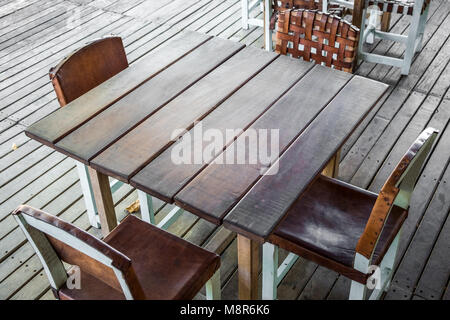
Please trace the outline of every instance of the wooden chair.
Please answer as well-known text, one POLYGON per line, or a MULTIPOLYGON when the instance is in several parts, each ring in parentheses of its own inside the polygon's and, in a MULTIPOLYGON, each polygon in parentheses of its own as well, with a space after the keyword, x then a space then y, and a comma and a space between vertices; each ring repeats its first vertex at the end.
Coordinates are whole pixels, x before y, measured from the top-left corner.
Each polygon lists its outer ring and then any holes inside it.
POLYGON ((219 277, 220 257, 214 253, 205 250, 141 220, 133 216, 129 216, 102 241, 88 233, 54 216, 22 204, 15 210, 13 215, 40 259, 47 275, 52 289, 56 298, 65 300, 156 299, 192 299, 205 284, 207 299, 220 299, 220 281, 219 277), (63 262, 73 265, 72 270, 79 270, 80 281, 78 288, 72 286, 78 284, 66 272, 63 262))
POLYGON ((422 49, 423 37, 429 9, 430 0, 364 0, 362 17, 366 17, 367 9, 371 6, 378 6, 382 12, 395 13, 412 16, 411 24, 409 30, 408 35, 403 35, 377 30, 373 23, 366 26, 365 22, 361 24, 361 37, 358 50, 358 58, 362 60, 374 63, 379 63, 401 68, 401 75, 408 75, 414 54, 422 49), (364 50, 364 45, 365 41, 369 35, 374 37, 402 43, 406 45, 405 53, 403 59, 366 52, 364 50))
MULTIPOLYGON (((116 36, 111 36, 93 41, 83 47, 78 49, 65 58, 56 66, 50 69, 49 75, 59 102, 62 108, 66 105, 100 84, 119 73, 128 67, 128 62, 121 38, 116 36)), ((100 225, 87 167, 83 163, 76 161, 79 176, 85 203, 89 219, 92 226, 96 227, 100 227, 100 225)), ((138 190, 141 212, 143 220, 155 224, 154 212, 152 202, 152 197, 143 192, 138 190)), ((166 230, 183 211, 177 207, 158 225, 166 230)), ((110 186, 113 193, 123 185, 123 182, 113 179, 110 186)))
POLYGON ((367 288, 366 283, 377 283, 369 299, 377 299, 387 290, 391 280, 402 225, 407 217, 410 200, 416 181, 437 135, 437 131, 429 127, 417 138, 390 176, 378 195, 332 178, 320 176, 292 206, 263 246, 263 299, 275 299, 278 284, 287 272, 284 267, 287 263, 278 268, 278 246, 292 253, 286 258, 292 263, 298 255, 339 273, 351 279, 350 299, 365 299, 367 288), (376 271, 372 277, 371 271, 376 271))
POLYGON ((278 23, 278 29, 276 35, 276 52, 284 55, 289 54, 295 58, 301 57, 307 61, 311 61, 351 73, 356 65, 356 50, 358 42, 359 30, 355 27, 340 18, 327 13, 312 11, 301 9, 287 10, 279 14, 278 23))

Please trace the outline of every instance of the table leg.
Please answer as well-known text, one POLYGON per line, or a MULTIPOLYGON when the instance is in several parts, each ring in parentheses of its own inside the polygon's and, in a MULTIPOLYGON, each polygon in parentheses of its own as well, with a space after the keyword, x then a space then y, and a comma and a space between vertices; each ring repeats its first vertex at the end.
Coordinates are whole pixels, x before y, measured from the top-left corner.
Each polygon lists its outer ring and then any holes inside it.
POLYGON ((260 247, 260 243, 238 234, 237 238, 238 252, 238 273, 239 281, 238 285, 239 297, 240 300, 258 300, 258 279, 259 265, 260 247))
POLYGON ((354 5, 352 19, 352 24, 359 28, 361 28, 361 22, 364 21, 362 16, 363 10, 363 1, 365 0, 354 0, 354 5))
POLYGON ((90 177, 95 200, 100 220, 101 228, 103 236, 108 235, 117 225, 117 219, 115 213, 113 201, 108 176, 105 175, 89 167, 89 173, 90 177))
POLYGON ((341 150, 339 149, 338 151, 333 157, 327 165, 322 172, 323 175, 330 177, 337 178, 339 173, 339 168, 340 154, 341 150))

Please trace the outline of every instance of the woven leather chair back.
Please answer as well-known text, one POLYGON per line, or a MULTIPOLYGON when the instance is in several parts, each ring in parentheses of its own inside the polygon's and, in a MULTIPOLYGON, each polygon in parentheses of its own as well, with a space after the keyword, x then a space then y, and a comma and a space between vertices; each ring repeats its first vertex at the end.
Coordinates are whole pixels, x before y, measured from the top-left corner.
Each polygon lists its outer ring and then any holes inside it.
POLYGON ((278 27, 276 35, 276 52, 285 55, 289 54, 296 58, 302 58, 307 61, 311 61, 351 73, 356 65, 358 40, 359 36, 359 29, 338 17, 325 13, 301 9, 280 11, 278 22, 278 27))

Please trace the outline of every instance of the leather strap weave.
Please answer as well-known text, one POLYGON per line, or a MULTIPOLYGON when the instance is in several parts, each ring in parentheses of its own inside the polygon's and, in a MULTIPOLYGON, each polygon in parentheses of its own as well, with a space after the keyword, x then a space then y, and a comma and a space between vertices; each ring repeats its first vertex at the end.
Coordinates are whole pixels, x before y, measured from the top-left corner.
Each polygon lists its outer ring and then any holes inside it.
POLYGON ((356 56, 359 33, 359 29, 338 17, 329 14, 301 9, 295 10, 287 10, 280 13, 278 23, 278 29, 276 35, 276 52, 284 55, 289 54, 296 58, 302 57, 306 61, 314 60, 317 64, 321 64, 351 73, 356 63, 356 56))

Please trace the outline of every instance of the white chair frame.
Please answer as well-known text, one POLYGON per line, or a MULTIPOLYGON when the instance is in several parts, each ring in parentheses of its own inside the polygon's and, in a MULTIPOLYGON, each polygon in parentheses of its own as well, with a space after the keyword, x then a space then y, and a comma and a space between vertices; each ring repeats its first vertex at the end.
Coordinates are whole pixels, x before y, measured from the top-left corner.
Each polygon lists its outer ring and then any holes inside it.
MULTIPOLYGON (((76 249, 99 262, 112 269, 117 277, 122 290, 127 300, 133 300, 133 296, 122 271, 113 266, 112 259, 71 234, 55 226, 35 218, 26 214, 19 213, 14 215, 15 219, 38 256, 42 264, 50 283, 51 287, 55 290, 59 290, 67 281, 67 273, 62 262, 45 235, 46 234, 76 249)), ((206 298, 209 300, 221 300, 221 292, 220 269, 206 282, 206 298)))
MULTIPOLYGON (((91 225, 96 228, 101 228, 100 221, 92 188, 91 182, 88 171, 88 167, 79 161, 75 161, 81 186, 88 217, 91 225)), ((141 217, 143 221, 153 224, 156 224, 152 196, 140 190, 136 189, 140 205, 141 217)), ((162 229, 167 230, 177 219, 184 211, 178 207, 174 207, 157 226, 162 229)), ((116 179, 112 179, 110 184, 111 192, 112 193, 116 192, 124 183, 116 179)))
MULTIPOLYGON (((422 14, 422 8, 425 0, 416 0, 414 6, 411 24, 410 26, 408 36, 377 30, 373 24, 366 25, 362 22, 360 33, 360 38, 358 52, 358 59, 369 62, 375 63, 379 63, 401 68, 401 75, 408 75, 412 62, 415 53, 421 51, 423 39, 429 8, 429 4, 422 14), (364 43, 369 35, 372 35, 376 38, 384 39, 402 43, 406 45, 405 53, 403 59, 385 56, 367 52, 364 51, 364 43)), ((363 11, 363 16, 365 16, 367 12, 367 8, 368 0, 364 0, 366 1, 363 11)))
POLYGON ((246 30, 251 26, 263 27, 264 31, 264 40, 265 48, 268 52, 273 50, 272 36, 272 32, 270 29, 270 19, 272 15, 273 11, 272 6, 270 0, 241 0, 242 20, 242 28, 246 30), (250 18, 249 13, 258 6, 260 6, 263 13, 263 19, 250 18))
MULTIPOLYGON (((267 242, 263 244, 262 263, 262 299, 267 300, 274 300, 277 296, 277 287, 299 257, 291 252, 279 267, 278 264, 278 246, 267 242)), ((436 130, 421 148, 417 155, 413 159, 404 173, 403 173, 395 187, 401 190, 396 197, 393 204, 407 210, 409 206, 411 195, 423 165, 427 157, 437 135, 436 130)), ((401 228, 383 258, 379 266, 381 278, 381 283, 378 289, 374 289, 369 298, 371 300, 376 300, 380 298, 384 291, 388 290, 392 279, 401 232, 401 228)), ((352 279, 349 300, 365 300, 367 292, 367 285, 353 280, 352 279)), ((370 259, 356 252, 354 263, 354 268, 362 273, 367 274, 372 263, 373 253, 370 259)), ((381 231, 377 240, 378 241, 381 235, 381 231)))

